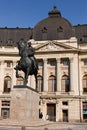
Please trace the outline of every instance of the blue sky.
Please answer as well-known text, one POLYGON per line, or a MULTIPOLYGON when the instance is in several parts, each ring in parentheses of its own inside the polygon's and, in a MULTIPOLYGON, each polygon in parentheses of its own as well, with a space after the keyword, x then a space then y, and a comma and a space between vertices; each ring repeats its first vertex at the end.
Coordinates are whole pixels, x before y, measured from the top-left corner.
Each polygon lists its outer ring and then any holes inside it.
POLYGON ((52 10, 53 8, 53 6, 57 6, 58 10, 60 10, 63 17, 69 20, 72 24, 72 25, 83 24, 87 24, 87 0, 0 0, 0 27, 4 27, 6 26, 11 28, 20 27, 26 28, 30 27, 34 27, 37 23, 43 19, 48 17, 48 12, 52 10))

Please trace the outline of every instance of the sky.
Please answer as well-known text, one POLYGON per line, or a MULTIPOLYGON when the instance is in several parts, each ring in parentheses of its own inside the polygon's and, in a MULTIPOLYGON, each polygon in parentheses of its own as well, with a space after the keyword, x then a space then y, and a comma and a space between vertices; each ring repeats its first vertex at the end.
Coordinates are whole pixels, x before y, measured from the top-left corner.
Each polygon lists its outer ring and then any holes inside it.
POLYGON ((48 16, 48 12, 52 10, 55 5, 59 11, 60 10, 62 17, 63 17, 70 21, 72 25, 83 24, 87 24, 87 0, 0 0, 0 28, 2 27, 15 28, 17 27, 22 28, 26 28, 30 27, 32 28, 39 22, 45 18, 49 17, 48 16))

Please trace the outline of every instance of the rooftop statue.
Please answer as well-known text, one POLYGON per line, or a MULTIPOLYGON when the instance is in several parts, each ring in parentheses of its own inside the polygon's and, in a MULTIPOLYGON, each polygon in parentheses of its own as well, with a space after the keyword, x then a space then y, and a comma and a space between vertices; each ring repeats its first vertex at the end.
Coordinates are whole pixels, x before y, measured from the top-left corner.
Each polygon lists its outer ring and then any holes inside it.
POLYGON ((14 69, 16 70, 16 77, 19 78, 20 77, 18 73, 18 71, 22 71, 21 70, 23 71, 25 75, 24 80, 24 84, 26 87, 28 80, 28 76, 30 75, 34 75, 36 80, 36 89, 37 87, 37 79, 38 67, 36 59, 34 55, 35 53, 35 49, 31 46, 31 42, 27 43, 23 42, 25 41, 21 41, 17 43, 19 52, 19 56, 21 57, 18 63, 14 69))

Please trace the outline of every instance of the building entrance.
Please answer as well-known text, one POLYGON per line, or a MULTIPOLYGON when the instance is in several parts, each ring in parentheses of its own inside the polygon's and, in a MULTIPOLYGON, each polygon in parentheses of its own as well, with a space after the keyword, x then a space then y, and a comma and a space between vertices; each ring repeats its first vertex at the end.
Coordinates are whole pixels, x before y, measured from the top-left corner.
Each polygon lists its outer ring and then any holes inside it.
POLYGON ((68 122, 68 110, 62 110, 63 117, 63 121, 66 122, 68 122))
POLYGON ((86 121, 87 121, 87 102, 83 102, 83 120, 86 121))
POLYGON ((49 120, 52 121, 56 121, 56 104, 47 104, 47 113, 49 117, 49 120))

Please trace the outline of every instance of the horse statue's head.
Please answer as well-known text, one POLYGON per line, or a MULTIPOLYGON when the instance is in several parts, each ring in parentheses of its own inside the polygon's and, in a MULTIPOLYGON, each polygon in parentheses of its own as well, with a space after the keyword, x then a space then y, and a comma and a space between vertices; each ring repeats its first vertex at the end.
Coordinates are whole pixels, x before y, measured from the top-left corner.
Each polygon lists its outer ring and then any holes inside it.
POLYGON ((20 49, 24 48, 26 44, 25 43, 24 41, 20 41, 16 44, 18 45, 18 49, 20 49))
POLYGON ((21 40, 21 42, 20 40, 17 44, 19 50, 19 54, 21 57, 24 49, 25 49, 26 45, 26 43, 25 42, 21 40))

